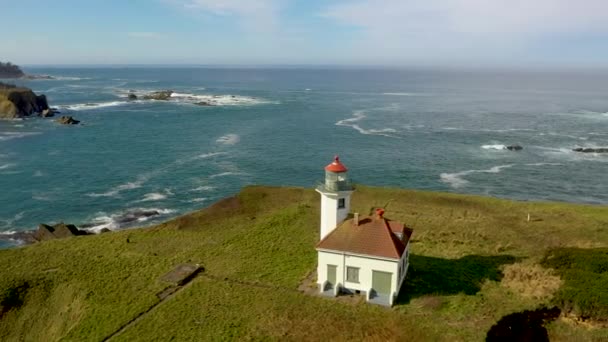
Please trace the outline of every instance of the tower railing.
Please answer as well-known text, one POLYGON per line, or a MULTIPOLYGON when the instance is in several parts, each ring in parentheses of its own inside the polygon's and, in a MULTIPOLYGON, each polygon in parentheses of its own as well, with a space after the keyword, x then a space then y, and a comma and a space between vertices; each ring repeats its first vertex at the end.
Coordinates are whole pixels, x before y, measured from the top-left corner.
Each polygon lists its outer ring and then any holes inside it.
POLYGON ((316 188, 321 191, 330 191, 334 192, 339 191, 350 191, 354 190, 354 184, 349 180, 344 181, 328 182, 322 181, 318 181, 316 184, 316 188))

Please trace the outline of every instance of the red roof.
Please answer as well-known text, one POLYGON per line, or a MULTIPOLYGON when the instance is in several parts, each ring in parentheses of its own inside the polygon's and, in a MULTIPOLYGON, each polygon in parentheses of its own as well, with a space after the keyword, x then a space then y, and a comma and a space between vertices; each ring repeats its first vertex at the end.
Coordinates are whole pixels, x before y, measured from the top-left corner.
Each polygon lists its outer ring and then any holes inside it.
POLYGON ((338 156, 335 156, 334 161, 330 164, 325 167, 325 170, 328 171, 338 173, 340 173, 348 171, 348 170, 340 161, 338 156))
POLYGON ((367 217, 359 220, 359 224, 357 226, 353 219, 346 220, 317 244, 317 249, 332 250, 379 257, 395 259, 400 259, 405 250, 413 231, 400 222, 391 221, 385 218, 376 216, 377 217, 367 217), (396 234, 400 233, 401 237, 396 234))

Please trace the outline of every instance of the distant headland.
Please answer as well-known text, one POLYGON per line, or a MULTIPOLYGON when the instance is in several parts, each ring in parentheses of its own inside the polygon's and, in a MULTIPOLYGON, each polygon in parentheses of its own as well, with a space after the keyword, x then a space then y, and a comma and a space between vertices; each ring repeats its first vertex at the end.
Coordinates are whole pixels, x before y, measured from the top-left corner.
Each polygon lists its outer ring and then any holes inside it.
POLYGON ((23 72, 19 66, 14 64, 10 62, 0 62, 0 79, 54 79, 54 77, 47 75, 29 75, 23 72))

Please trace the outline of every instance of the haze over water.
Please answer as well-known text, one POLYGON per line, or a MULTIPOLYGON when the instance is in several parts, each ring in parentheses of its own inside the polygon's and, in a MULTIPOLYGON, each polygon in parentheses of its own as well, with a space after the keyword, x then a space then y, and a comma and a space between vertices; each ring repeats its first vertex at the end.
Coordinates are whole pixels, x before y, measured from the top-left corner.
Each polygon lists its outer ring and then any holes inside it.
MULTIPOLYGON (((608 147, 608 72, 476 72, 358 69, 67 68, 29 68, 28 72, 58 76, 57 80, 18 81, 38 93, 46 94, 51 105, 83 122, 82 126, 61 126, 50 120, 0 121, 0 232, 33 229, 40 223, 63 222, 86 225, 92 230, 126 228, 154 223, 209 205, 249 184, 282 185, 311 187, 323 177, 323 167, 338 153, 356 183, 486 195, 523 200, 542 200, 600 204, 608 204, 608 154, 584 154, 570 151, 577 147, 608 147), (169 102, 141 100, 127 102, 129 90, 139 95, 166 88, 176 92, 169 102), (519 153, 503 149, 513 143, 524 147, 519 153), (215 106, 196 106, 199 101, 213 102, 215 106), (141 211, 156 211, 154 215, 140 216, 141 211)), ((1 248, 18 242, 0 241, 1 248)))

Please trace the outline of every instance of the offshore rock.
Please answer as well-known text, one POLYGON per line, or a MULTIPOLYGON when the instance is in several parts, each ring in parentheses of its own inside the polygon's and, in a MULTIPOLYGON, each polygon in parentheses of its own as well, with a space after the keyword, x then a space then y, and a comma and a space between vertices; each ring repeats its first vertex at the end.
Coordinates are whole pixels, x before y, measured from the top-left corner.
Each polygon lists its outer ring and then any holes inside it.
POLYGON ((571 151, 577 152, 588 153, 608 153, 608 148, 576 148, 571 151))
POLYGON ((523 149, 523 147, 519 145, 510 145, 506 146, 506 149, 512 151, 519 151, 523 149))
POLYGON ((175 92, 171 90, 164 90, 162 91, 158 91, 150 93, 144 96, 143 98, 149 100, 159 100, 166 101, 170 99, 172 94, 175 92))
POLYGON ((58 123, 66 125, 75 125, 80 123, 80 121, 73 118, 74 117, 68 116, 61 116, 60 118, 55 121, 58 122, 58 123))
POLYGON ((130 93, 128 95, 128 100, 137 100, 138 98, 136 94, 130 93))

